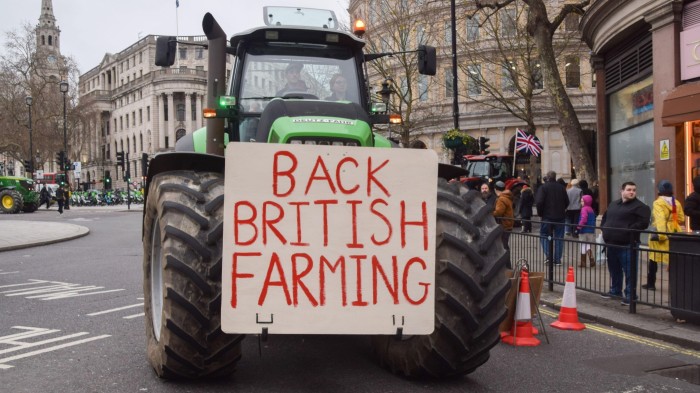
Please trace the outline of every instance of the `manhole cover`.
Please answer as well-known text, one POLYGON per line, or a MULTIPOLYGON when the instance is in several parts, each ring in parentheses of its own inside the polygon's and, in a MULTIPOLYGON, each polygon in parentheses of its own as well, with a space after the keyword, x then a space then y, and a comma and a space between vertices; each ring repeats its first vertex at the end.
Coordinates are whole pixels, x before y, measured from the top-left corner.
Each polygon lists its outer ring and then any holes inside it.
POLYGON ((654 370, 648 372, 651 373, 663 376, 682 380, 693 384, 700 385, 700 365, 687 365, 683 366, 654 370))

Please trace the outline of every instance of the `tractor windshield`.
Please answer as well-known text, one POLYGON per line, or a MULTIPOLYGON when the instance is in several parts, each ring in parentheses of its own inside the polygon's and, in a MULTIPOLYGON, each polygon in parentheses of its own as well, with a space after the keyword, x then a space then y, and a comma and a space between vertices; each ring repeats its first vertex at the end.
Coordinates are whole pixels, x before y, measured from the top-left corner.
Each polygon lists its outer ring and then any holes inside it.
POLYGON ((260 113, 271 99, 278 97, 296 99, 314 99, 338 101, 350 101, 360 104, 359 84, 357 79, 355 61, 350 50, 346 48, 335 48, 324 45, 315 45, 305 49, 282 47, 277 48, 268 46, 249 50, 246 55, 242 73, 239 101, 244 113, 260 113), (308 56, 298 56, 303 53, 308 56))
POLYGON ((482 161, 467 161, 466 168, 469 172, 469 176, 478 177, 500 179, 505 179, 512 172, 512 168, 509 162, 500 160, 486 160, 482 161))

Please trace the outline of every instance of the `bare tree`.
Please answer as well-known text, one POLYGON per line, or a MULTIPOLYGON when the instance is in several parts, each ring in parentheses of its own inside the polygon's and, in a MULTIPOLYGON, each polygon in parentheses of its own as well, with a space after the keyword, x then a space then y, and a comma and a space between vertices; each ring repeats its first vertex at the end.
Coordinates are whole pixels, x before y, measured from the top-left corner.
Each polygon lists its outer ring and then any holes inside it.
POLYGON ((482 12, 486 19, 494 18, 502 10, 517 3, 521 3, 527 6, 526 21, 526 31, 534 42, 538 55, 544 81, 544 86, 564 137, 578 176, 592 181, 597 179, 597 173, 587 150, 583 135, 581 126, 572 103, 567 93, 559 71, 557 63, 556 38, 558 29, 570 14, 583 15, 591 0, 581 0, 574 2, 555 2, 544 0, 474 0, 475 9, 482 12))
POLYGON ((78 69, 73 59, 65 56, 56 65, 50 63, 42 56, 38 56, 34 28, 28 23, 23 25, 19 31, 10 31, 5 33, 7 38, 3 53, 0 57, 0 120, 0 151, 17 160, 28 159, 33 155, 39 154, 39 162, 52 161, 55 153, 63 149, 63 97, 58 84, 62 78, 68 80, 71 89, 67 94, 67 128, 68 140, 71 148, 78 146, 81 139, 78 131, 81 115, 73 97, 78 97, 73 92, 77 91, 78 69), (28 126, 29 109, 25 100, 27 96, 32 96, 32 141, 34 152, 29 152, 29 137, 28 126))
POLYGON ((369 6, 367 42, 368 52, 379 53, 397 52, 395 55, 380 58, 369 63, 372 71, 370 79, 376 99, 380 99, 378 92, 382 82, 387 81, 390 89, 394 92, 393 108, 401 112, 403 123, 398 127, 392 125, 391 132, 399 134, 399 139, 405 146, 409 146, 419 133, 441 123, 444 117, 444 110, 433 105, 434 98, 429 96, 435 89, 436 82, 434 77, 419 74, 416 51, 419 44, 431 44, 430 40, 434 35, 429 13, 425 12, 425 8, 415 2, 388 0, 374 0, 369 6))

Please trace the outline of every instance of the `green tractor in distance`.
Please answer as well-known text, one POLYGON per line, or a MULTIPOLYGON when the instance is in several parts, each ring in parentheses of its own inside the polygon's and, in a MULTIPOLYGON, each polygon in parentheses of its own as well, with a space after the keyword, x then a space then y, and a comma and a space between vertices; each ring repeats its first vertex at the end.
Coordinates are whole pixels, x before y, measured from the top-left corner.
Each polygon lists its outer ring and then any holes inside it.
MULTIPOLYGON (((207 126, 178 140, 175 152, 155 155, 148 167, 142 234, 144 247, 143 273, 148 360, 160 378, 210 378, 232 374, 241 356, 241 342, 247 332, 223 330, 222 309, 231 303, 221 283, 229 278, 221 267, 232 262, 222 251, 227 245, 223 235, 232 225, 224 211, 227 201, 224 187, 247 187, 228 179, 231 163, 253 169, 257 162, 239 162, 225 154, 225 147, 254 148, 256 144, 301 145, 308 149, 356 146, 350 149, 381 148, 390 151, 398 146, 373 131, 375 125, 389 123, 386 105, 372 100, 367 79, 367 63, 387 54, 364 54, 364 41, 352 34, 338 30, 333 11, 285 7, 264 7, 265 26, 227 37, 211 14, 205 14, 202 27, 208 39, 208 108, 204 109, 207 126), (337 100, 329 84, 342 76, 345 87, 341 100, 337 100), (226 87, 226 63, 234 65, 226 87)), ((435 218, 434 293, 434 313, 426 315, 432 334, 411 334, 371 332, 373 350, 382 365, 399 374, 411 377, 445 378, 470 373, 488 360, 490 349, 499 342, 499 325, 506 315, 504 300, 509 286, 505 273, 509 257, 501 243, 500 228, 476 192, 469 192, 461 182, 448 181, 465 174, 462 168, 441 164, 429 180, 437 185, 436 210, 429 212, 435 218)), ((173 66, 178 43, 175 37, 158 37, 155 65, 173 66)), ((435 75, 435 48, 421 46, 417 52, 419 73, 435 75)), ((265 340, 269 327, 258 330, 265 340)))
POLYGON ((7 214, 13 214, 21 212, 31 213, 37 210, 39 206, 39 195, 34 189, 34 181, 28 178, 12 176, 0 176, 0 211, 7 214))

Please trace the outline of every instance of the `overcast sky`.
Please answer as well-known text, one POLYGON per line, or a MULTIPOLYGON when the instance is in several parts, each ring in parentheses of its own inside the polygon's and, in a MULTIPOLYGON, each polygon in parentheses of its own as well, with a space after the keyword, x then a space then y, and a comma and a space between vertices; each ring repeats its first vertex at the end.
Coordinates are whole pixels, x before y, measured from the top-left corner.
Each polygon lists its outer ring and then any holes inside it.
MULTIPOLYGON (((63 55, 71 56, 77 61, 81 74, 97 66, 106 53, 117 53, 134 43, 141 37, 151 34, 164 35, 192 35, 202 35, 201 21, 206 12, 211 12, 228 36, 241 31, 264 24, 262 8, 265 5, 277 5, 332 9, 342 24, 348 22, 347 8, 348 0, 267 0, 263 1, 249 0, 179 0, 179 7, 176 14, 175 0, 52 0, 55 19, 61 31, 61 51, 63 55)), ((5 53, 6 32, 13 30, 21 32, 21 26, 27 22, 36 27, 40 16, 41 0, 0 0, 0 44, 0 52, 5 53)))

